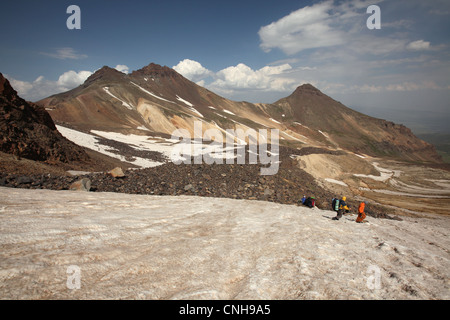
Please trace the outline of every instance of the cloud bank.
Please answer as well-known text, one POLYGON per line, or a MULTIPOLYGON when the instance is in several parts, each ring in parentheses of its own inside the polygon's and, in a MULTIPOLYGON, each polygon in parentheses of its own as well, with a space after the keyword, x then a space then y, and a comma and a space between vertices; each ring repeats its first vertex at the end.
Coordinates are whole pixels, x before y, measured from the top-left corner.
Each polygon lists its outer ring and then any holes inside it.
POLYGON ((46 80, 42 75, 30 82, 18 80, 6 75, 11 84, 21 97, 30 101, 36 101, 55 94, 73 89, 83 83, 93 73, 89 71, 80 71, 78 72, 71 70, 60 75, 57 81, 46 80))
MULTIPOLYGON (((47 80, 42 76, 40 76, 33 81, 21 81, 7 75, 5 76, 10 82, 13 87, 23 99, 31 101, 37 101, 52 95, 55 94, 71 90, 84 83, 96 70, 92 71, 77 71, 69 70, 60 75, 56 81, 47 80)), ((114 68, 117 70, 124 73, 129 73, 129 66, 119 64, 114 68)))

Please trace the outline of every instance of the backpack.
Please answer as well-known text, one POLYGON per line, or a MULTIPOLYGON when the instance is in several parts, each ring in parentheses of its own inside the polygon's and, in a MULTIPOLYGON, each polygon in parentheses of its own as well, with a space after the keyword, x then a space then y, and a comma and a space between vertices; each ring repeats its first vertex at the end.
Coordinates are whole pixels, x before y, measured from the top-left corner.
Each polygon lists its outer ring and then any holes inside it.
POLYGON ((339 210, 339 201, 340 203, 339 199, 335 199, 335 202, 333 208, 336 212, 337 211, 339 210))

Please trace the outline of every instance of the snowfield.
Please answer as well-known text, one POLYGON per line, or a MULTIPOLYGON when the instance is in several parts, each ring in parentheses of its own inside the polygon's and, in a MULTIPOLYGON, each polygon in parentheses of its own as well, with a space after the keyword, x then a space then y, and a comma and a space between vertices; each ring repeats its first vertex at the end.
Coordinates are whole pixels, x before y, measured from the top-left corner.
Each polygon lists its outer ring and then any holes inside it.
MULTIPOLYGON (((129 160, 112 147, 102 144, 96 136, 71 129, 59 125, 55 125, 60 133, 69 140, 79 145, 125 162, 131 163, 140 167, 145 168, 158 166, 163 164, 163 163, 140 157, 134 157, 134 160, 129 160)), ((92 133, 102 137, 120 142, 129 144, 129 146, 137 150, 145 150, 161 152, 163 155, 170 156, 172 148, 169 140, 163 140, 167 143, 158 143, 157 140, 149 140, 149 137, 137 135, 126 135, 118 133, 91 130, 92 133)))
POLYGON ((333 221, 334 212, 256 201, 190 197, 150 196, 104 193, 16 189, 0 188, 2 196, 0 200, 0 298, 5 299, 449 299, 450 254, 449 218, 444 216, 432 216, 425 218, 405 218, 401 221, 368 218, 368 224, 356 224, 354 216, 345 216, 339 221, 333 221))

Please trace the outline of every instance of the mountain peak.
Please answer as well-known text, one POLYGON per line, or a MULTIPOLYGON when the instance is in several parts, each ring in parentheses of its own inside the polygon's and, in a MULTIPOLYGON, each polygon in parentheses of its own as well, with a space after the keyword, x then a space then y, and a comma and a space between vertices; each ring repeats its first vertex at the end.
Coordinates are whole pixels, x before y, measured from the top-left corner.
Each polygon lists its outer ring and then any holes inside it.
POLYGON ((165 77, 176 77, 180 75, 174 70, 173 69, 166 66, 162 66, 154 63, 150 63, 150 64, 136 71, 133 71, 131 75, 133 76, 140 75, 145 76, 149 76, 154 78, 165 77))
POLYGON ((308 83, 300 86, 295 90, 293 94, 302 94, 306 93, 308 94, 323 95, 323 93, 318 89, 312 85, 308 83))
POLYGON ((107 66, 103 66, 103 67, 99 69, 93 74, 85 81, 85 85, 101 79, 108 80, 116 80, 121 78, 126 75, 125 74, 113 68, 111 68, 107 66))

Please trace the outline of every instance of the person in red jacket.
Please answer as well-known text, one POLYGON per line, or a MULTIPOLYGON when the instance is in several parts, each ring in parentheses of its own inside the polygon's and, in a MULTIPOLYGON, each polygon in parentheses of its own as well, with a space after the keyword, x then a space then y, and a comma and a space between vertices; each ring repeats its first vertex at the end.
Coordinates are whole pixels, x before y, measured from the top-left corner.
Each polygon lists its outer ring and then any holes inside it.
POLYGON ((358 209, 358 216, 356 220, 357 223, 362 223, 367 221, 363 220, 366 218, 366 215, 364 211, 365 210, 365 206, 366 202, 361 202, 358 209))

